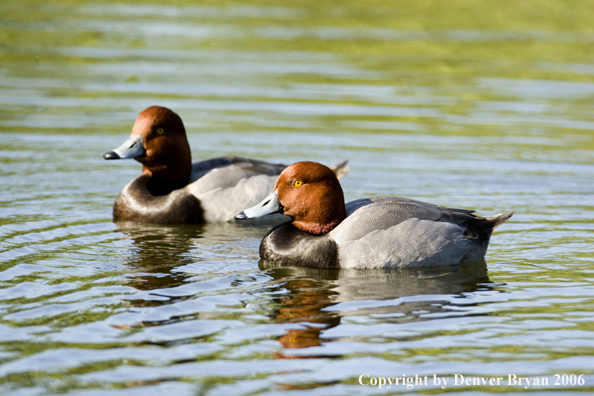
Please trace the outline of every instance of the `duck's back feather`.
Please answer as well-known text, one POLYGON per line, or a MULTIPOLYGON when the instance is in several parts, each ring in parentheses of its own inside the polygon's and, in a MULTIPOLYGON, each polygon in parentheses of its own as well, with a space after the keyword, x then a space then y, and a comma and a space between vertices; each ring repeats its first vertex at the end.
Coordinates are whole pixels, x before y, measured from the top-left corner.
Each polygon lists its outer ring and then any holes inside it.
POLYGON ((347 218, 336 228, 331 232, 333 239, 344 241, 359 239, 370 232, 378 230, 384 230, 399 224, 409 219, 430 220, 436 222, 448 222, 459 225, 470 224, 482 218, 473 215, 471 210, 445 208, 431 204, 406 198, 396 197, 384 197, 380 196, 355 200, 346 204, 347 218))
POLYGON ((215 158, 196 163, 192 174, 200 177, 184 189, 200 201, 203 214, 203 221, 207 222, 224 221, 232 220, 234 215, 247 207, 255 205, 273 189, 279 175, 286 166, 279 164, 271 164, 266 162, 230 156, 215 158))
POLYGON ((231 178, 236 177, 239 172, 231 167, 214 170, 198 181, 188 186, 189 191, 200 201, 205 222, 226 221, 232 220, 235 214, 247 207, 255 205, 273 189, 278 176, 274 175, 256 174, 246 174, 238 180, 236 184, 226 183, 222 187, 211 184, 211 179, 220 177, 222 178, 229 177, 227 181, 231 178))
POLYGON ((423 266, 447 265, 482 259, 486 252, 492 229, 511 217, 512 212, 486 219, 475 215, 470 210, 447 208, 419 201, 397 197, 373 197, 350 202, 346 205, 348 217, 328 235, 338 244, 340 267, 423 266))
POLYGON ((279 175, 286 167, 286 165, 280 164, 273 164, 262 161, 233 156, 223 156, 195 162, 194 161, 190 180, 190 184, 196 181, 215 169, 219 169, 227 167, 234 166, 236 170, 234 178, 232 172, 226 175, 225 182, 228 184, 236 182, 242 178, 242 172, 246 172, 254 174, 279 175))

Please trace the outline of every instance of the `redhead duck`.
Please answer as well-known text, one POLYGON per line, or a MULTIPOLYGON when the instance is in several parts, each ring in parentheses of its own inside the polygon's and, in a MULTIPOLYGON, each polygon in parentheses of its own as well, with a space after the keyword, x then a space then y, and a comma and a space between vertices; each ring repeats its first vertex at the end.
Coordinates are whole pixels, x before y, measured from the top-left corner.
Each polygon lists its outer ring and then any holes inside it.
MULTIPOLYGON (((104 154, 106 160, 134 158, 143 165, 142 174, 127 184, 115 201, 113 209, 114 219, 166 224, 196 223, 232 220, 235 213, 245 207, 247 202, 256 203, 268 194, 286 165, 268 163, 261 161, 231 156, 220 157, 192 163, 190 149, 183 123, 180 117, 169 109, 153 105, 141 112, 135 121, 130 138, 119 147, 104 154)), ((346 161, 333 167, 339 177, 348 172, 346 161)))
POLYGON ((281 213, 291 217, 291 221, 273 228, 265 237, 260 246, 260 258, 275 265, 292 265, 325 268, 362 268, 431 266, 452 265, 484 259, 492 230, 503 223, 512 216, 513 211, 487 218, 475 216, 472 210, 446 208, 415 200, 397 197, 374 197, 355 200, 345 205, 343 191, 334 173, 326 166, 313 162, 298 162, 286 168, 279 177, 272 192, 260 203, 237 214, 235 218, 239 220, 259 217, 273 213, 281 213))

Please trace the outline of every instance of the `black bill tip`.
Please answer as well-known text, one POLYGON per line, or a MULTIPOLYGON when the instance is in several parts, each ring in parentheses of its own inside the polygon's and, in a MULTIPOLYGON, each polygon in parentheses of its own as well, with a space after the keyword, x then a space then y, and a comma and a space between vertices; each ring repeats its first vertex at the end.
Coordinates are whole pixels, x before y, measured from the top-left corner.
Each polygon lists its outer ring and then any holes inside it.
POLYGON ((234 217, 235 220, 244 220, 248 218, 244 211, 240 211, 242 212, 237 213, 234 217))
POLYGON ((120 157, 117 153, 113 151, 108 151, 110 152, 106 152, 103 156, 104 159, 107 160, 120 159, 120 157))

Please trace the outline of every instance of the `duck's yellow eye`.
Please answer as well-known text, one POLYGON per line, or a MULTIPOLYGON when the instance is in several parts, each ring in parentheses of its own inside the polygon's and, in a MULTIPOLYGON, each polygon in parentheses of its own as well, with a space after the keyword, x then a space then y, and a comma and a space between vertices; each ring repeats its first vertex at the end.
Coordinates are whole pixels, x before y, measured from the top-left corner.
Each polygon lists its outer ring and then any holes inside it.
POLYGON ((294 180, 293 185, 294 187, 298 187, 302 186, 303 182, 299 180, 295 181, 294 180))
POLYGON ((164 133, 164 129, 162 128, 158 128, 156 132, 159 134, 163 134, 164 133))

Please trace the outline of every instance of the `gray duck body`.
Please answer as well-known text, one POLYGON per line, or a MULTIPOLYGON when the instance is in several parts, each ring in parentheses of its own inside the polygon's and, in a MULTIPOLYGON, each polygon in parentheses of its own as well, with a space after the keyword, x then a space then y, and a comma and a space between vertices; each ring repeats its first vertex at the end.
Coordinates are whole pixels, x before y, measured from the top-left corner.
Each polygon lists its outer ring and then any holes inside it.
POLYGON ((476 216, 472 210, 447 208, 411 199, 396 197, 375 197, 355 200, 346 204, 347 216, 339 225, 327 234, 316 236, 300 230, 290 223, 281 224, 270 231, 260 245, 260 255, 265 260, 278 265, 292 265, 325 268, 427 267, 460 264, 484 259, 492 230, 512 216, 513 211, 488 218, 476 216))
POLYGON ((146 186, 151 176, 142 174, 126 185, 117 198, 113 210, 114 218, 153 223, 169 224, 198 223, 232 220, 235 213, 248 205, 255 204, 273 188, 279 175, 287 165, 278 164, 232 156, 224 156, 196 162, 192 164, 192 172, 188 184, 165 195, 153 195, 146 186))

